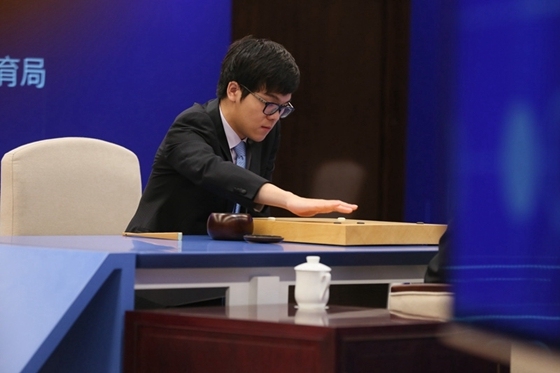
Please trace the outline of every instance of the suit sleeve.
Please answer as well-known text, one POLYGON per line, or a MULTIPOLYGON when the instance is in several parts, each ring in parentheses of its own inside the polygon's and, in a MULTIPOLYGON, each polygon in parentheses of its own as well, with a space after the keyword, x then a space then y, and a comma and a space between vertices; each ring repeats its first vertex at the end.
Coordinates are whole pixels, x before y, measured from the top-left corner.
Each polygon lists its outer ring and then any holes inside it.
MULTIPOLYGON (((254 208, 253 200, 261 187, 268 181, 266 177, 261 176, 233 164, 229 152, 222 148, 215 130, 214 124, 205 113, 191 113, 176 121, 168 132, 162 146, 162 155, 174 170, 194 184, 210 191, 221 197, 226 198, 247 207, 254 208)), ((274 155, 268 154, 273 157, 266 162, 267 176, 271 176, 274 162, 274 155)))

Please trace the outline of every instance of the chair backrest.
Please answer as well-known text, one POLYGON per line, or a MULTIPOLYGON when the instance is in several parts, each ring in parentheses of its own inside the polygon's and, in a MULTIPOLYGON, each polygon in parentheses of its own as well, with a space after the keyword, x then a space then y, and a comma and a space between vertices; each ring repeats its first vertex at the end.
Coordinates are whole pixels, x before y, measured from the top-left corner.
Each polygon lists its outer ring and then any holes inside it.
POLYGON ((21 146, 6 153, 1 161, 0 192, 0 235, 98 235, 121 234, 134 214, 141 196, 141 182, 139 162, 136 155, 124 147, 98 139, 75 137, 65 137, 38 141, 21 146))

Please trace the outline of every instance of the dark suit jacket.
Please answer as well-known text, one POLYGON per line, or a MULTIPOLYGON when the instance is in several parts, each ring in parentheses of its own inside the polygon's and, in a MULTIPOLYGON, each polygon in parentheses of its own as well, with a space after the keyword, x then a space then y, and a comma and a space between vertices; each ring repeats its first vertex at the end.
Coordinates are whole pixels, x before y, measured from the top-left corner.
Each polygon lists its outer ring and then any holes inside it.
POLYGON ((425 283, 447 283, 449 280, 447 270, 448 261, 450 246, 451 223, 449 223, 447 229, 443 234, 439 241, 438 249, 438 253, 433 257, 429 263, 425 273, 424 280, 425 283))
POLYGON ((254 211, 255 204, 253 200, 261 187, 271 179, 280 138, 280 123, 276 125, 262 142, 258 143, 248 140, 247 145, 248 169, 244 169, 232 163, 232 158, 218 108, 219 100, 215 99, 203 105, 197 104, 181 113, 170 128, 157 151, 148 182, 144 191, 137 211, 126 230, 130 232, 150 232, 179 231, 185 234, 206 234, 206 221, 211 212, 231 212, 237 202, 253 215, 262 216, 269 212, 265 209, 262 214, 254 211))

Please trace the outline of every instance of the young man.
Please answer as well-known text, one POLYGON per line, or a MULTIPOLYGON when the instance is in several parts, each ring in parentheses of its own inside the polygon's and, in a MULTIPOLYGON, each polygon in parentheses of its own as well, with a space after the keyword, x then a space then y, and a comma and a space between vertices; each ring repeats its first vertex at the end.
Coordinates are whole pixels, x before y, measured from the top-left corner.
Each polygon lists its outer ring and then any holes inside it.
POLYGON ((207 217, 213 212, 234 212, 237 205, 241 206, 241 212, 247 212, 255 216, 267 216, 269 205, 286 209, 299 216, 312 216, 316 214, 334 212, 349 213, 357 209, 356 205, 340 201, 303 198, 280 188, 270 183, 280 139, 280 118, 284 118, 294 110, 290 102, 292 93, 298 88, 300 73, 294 59, 284 47, 273 41, 246 37, 231 44, 223 61, 217 91, 217 98, 202 105, 196 104, 179 115, 164 138, 156 154, 151 174, 136 213, 127 228, 128 232, 146 232, 179 231, 185 234, 206 234, 207 217), (233 149, 242 141, 246 155, 233 149), (235 164, 238 159, 245 158, 245 168, 235 164))

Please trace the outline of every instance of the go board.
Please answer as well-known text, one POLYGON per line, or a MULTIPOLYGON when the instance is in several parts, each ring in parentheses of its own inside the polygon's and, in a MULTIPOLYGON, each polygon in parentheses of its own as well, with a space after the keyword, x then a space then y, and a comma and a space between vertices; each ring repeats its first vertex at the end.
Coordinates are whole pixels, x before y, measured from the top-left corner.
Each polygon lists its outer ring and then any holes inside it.
POLYGON ((339 218, 253 218, 253 235, 276 235, 284 237, 284 241, 291 242, 351 246, 356 245, 437 245, 447 226, 443 224, 432 224, 363 220, 339 218))

